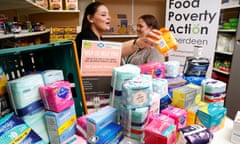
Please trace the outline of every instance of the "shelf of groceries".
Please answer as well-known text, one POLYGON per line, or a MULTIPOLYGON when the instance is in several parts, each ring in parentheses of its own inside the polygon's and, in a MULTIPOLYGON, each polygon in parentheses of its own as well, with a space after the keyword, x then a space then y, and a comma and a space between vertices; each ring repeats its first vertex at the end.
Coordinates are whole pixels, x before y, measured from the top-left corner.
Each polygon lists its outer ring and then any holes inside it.
POLYGON ((229 3, 223 3, 221 6, 221 10, 229 9, 236 8, 240 8, 240 4, 233 3, 235 4, 229 3))
MULTIPOLYGON (((73 10, 50 10, 46 7, 44 7, 40 5, 36 4, 37 3, 32 0, 14 0, 8 1, 10 0, 1 0, 1 3, 0 10, 5 10, 16 9, 20 9, 26 13, 34 13, 51 12, 55 12, 60 13, 58 12, 67 13, 79 13, 80 11, 79 9, 73 10)), ((21 12, 20 10, 19 12, 21 12)))
POLYGON ((0 35, 0 39, 15 38, 21 38, 25 37, 34 36, 45 34, 50 32, 49 28, 48 30, 47 28, 46 30, 34 32, 24 32, 16 33, 6 34, 2 34, 0 35))

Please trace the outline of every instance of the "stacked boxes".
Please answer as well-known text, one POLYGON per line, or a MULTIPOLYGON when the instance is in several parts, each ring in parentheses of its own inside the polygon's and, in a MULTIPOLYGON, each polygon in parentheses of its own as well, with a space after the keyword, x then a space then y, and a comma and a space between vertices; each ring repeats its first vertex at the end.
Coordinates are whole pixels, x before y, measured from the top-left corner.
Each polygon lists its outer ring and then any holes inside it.
POLYGON ((150 75, 146 75, 142 74, 144 75, 138 75, 131 79, 126 81, 122 84, 122 90, 123 88, 122 95, 122 105, 120 111, 120 118, 121 116, 120 122, 123 127, 124 134, 130 137, 139 141, 143 141, 143 131, 147 123, 148 119, 149 107, 152 103, 152 95, 153 91, 152 88, 152 78, 150 75))
POLYGON ((45 110, 46 110, 45 115, 46 124, 50 140, 50 143, 60 144, 61 143, 69 138, 74 134, 76 133, 76 113, 71 89, 70 82, 66 81, 64 81, 63 72, 60 70, 46 70, 41 73, 41 74, 45 84, 44 86, 40 86, 39 89, 40 96, 43 102, 45 110))
POLYGON ((154 78, 164 78, 165 70, 165 65, 159 62, 150 62, 148 63, 139 65, 139 66, 141 70, 141 74, 146 74, 150 75, 154 78))
POLYGON ((41 96, 45 109, 56 112, 60 112, 74 104, 74 101, 72 95, 70 83, 67 81, 57 81, 51 84, 39 87, 40 96, 41 96))
POLYGON ((123 139, 122 126, 119 125, 113 122, 107 125, 107 126, 103 128, 97 133, 96 134, 96 135, 99 139, 97 143, 98 144, 111 143, 115 144, 116 142, 116 144, 120 142, 123 139))
POLYGON ((194 144, 199 143, 204 144, 211 143, 212 138, 213 140, 213 135, 207 128, 203 126, 198 124, 196 124, 182 128, 179 130, 180 132, 177 143, 180 144, 194 144))
POLYGON ((77 135, 74 135, 72 136, 63 142, 62 144, 87 144, 86 140, 81 137, 77 135))
POLYGON ((76 26, 63 26, 59 27, 52 27, 51 30, 50 40, 51 42, 65 40, 75 40, 77 34, 77 30, 76 26))
POLYGON ((50 143, 59 144, 66 140, 76 133, 76 117, 75 108, 73 104, 72 106, 60 112, 46 111, 45 114, 46 123, 50 141, 50 143))
POLYGON ((54 83, 56 81, 64 80, 63 70, 62 72, 62 70, 52 69, 50 70, 46 70, 42 72, 41 73, 44 83, 44 85, 48 85, 54 83))
POLYGON ((110 98, 110 104, 117 109, 118 112, 117 117, 118 122, 120 119, 120 114, 119 110, 121 105, 122 99, 122 84, 127 80, 131 79, 137 75, 141 74, 140 73, 140 68, 138 66, 130 64, 127 64, 122 66, 113 68, 112 74, 111 85, 112 91, 111 89, 110 98))
POLYGON ((122 104, 126 107, 131 109, 136 108, 146 107, 150 106, 152 99, 152 91, 153 93, 152 86, 152 79, 149 75, 149 78, 148 75, 139 75, 130 80, 126 81, 123 83, 122 100, 122 104))
POLYGON ((116 123, 117 113, 116 109, 114 107, 110 106, 107 106, 100 109, 96 112, 91 113, 88 115, 87 116, 87 137, 90 137, 96 135, 98 132, 109 124, 113 122, 114 123, 116 123))
POLYGON ((160 121, 159 119, 155 119, 149 123, 144 130, 145 135, 144 140, 145 144, 152 144, 157 142, 161 142, 161 144, 172 144, 176 142, 176 137, 177 133, 175 124, 171 124, 171 123, 164 121, 160 121))
POLYGON ((187 113, 187 126, 189 126, 195 124, 196 119, 197 115, 196 117, 198 109, 203 108, 201 107, 206 107, 208 104, 205 102, 202 101, 200 102, 195 105, 193 105, 186 109, 187 113))
POLYGON ((190 107, 192 105, 196 105, 199 100, 200 102, 201 98, 201 87, 197 88, 192 87, 194 86, 189 86, 193 84, 188 84, 190 85, 187 85, 177 88, 173 90, 172 103, 172 105, 177 107, 185 109, 190 107))
POLYGON ((46 142, 38 135, 23 121, 13 113, 9 113, 4 117, 0 119, 0 142, 1 144, 12 143, 30 143, 43 144, 47 144, 47 142, 46 142))
POLYGON ((39 94, 39 87, 44 85, 44 83, 41 74, 29 74, 31 75, 24 76, 20 78, 13 80, 9 81, 7 86, 10 97, 10 101, 12 105, 12 107, 15 113, 24 120, 27 124, 31 126, 31 128, 47 142, 49 141, 48 134, 47 136, 47 131, 44 119, 44 109, 43 104, 41 98, 39 94))
POLYGON ((31 74, 33 75, 28 75, 8 82, 8 90, 10 97, 12 106, 16 114, 23 116, 29 113, 31 113, 34 111, 32 110, 37 110, 38 108, 43 109, 42 101, 38 90, 39 87, 44 85, 41 74, 31 74))
POLYGON ((161 111, 161 113, 170 117, 175 120, 175 123, 177 130, 186 126, 187 120, 186 121, 187 117, 187 113, 185 109, 183 109, 176 107, 172 106, 168 106, 167 108, 161 111))
POLYGON ((203 97, 204 101, 208 102, 209 103, 214 103, 218 104, 222 106, 224 105, 224 101, 226 93, 226 83, 223 82, 218 80, 212 79, 208 78, 210 79, 207 79, 202 81, 203 93, 203 97))
POLYGON ((210 130, 212 132, 214 132, 224 127, 225 118, 227 110, 226 108, 217 104, 213 104, 211 103, 198 109, 197 114, 196 120, 196 124, 200 124, 204 126, 210 130))
POLYGON ((148 121, 148 116, 149 108, 147 107, 137 108, 133 109, 129 109, 122 105, 120 109, 120 117, 121 115, 120 123, 123 127, 123 131, 124 135, 139 141, 141 141, 143 137, 143 131, 148 121))
POLYGON ((49 10, 62 10, 63 9, 63 5, 62 0, 49 0, 49 10))
MULTIPOLYGON (((153 78, 152 83, 153 90, 154 96, 153 98, 152 96, 152 101, 151 108, 152 109, 153 106, 154 108, 154 105, 158 106, 158 109, 155 109, 158 113, 163 109, 167 107, 169 103, 171 103, 168 98, 169 98, 168 93, 168 81, 166 79, 158 78, 153 78)), ((151 113, 152 110, 150 110, 151 113)))
POLYGON ((180 74, 180 62, 176 61, 166 61, 168 62, 164 62, 165 66, 165 77, 167 77, 174 78, 179 76, 180 74))

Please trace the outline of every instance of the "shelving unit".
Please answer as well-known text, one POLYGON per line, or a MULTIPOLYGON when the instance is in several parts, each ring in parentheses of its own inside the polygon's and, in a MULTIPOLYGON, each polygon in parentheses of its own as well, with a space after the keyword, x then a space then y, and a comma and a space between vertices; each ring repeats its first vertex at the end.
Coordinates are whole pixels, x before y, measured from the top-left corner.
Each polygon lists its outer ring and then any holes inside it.
POLYGON ((33 23, 38 22, 42 22, 48 27, 59 23, 60 25, 64 25, 64 24, 73 26, 73 25, 77 26, 80 25, 80 10, 49 10, 36 4, 33 0, 1 0, 0 10, 0 14, 10 14, 16 16, 20 19, 20 18, 24 20, 31 20, 32 22, 33 23), (64 21, 63 19, 64 16, 64 21))
MULTIPOLYGON (((31 21, 32 24, 39 23, 43 24, 46 28, 50 29, 53 27, 75 27, 77 28, 80 24, 80 10, 50 10, 35 3, 34 0, 1 0, 0 10, 0 14, 2 14, 7 16, 10 22, 14 21, 14 17, 17 17, 18 22, 31 21)), ((16 34, 4 35, 0 35, 0 40, 6 38, 8 41, 7 47, 10 46, 14 46, 13 43, 18 43, 19 39, 23 40, 23 36, 25 42, 25 39, 31 40, 30 36, 31 38, 32 36, 34 41, 36 40, 33 38, 37 38, 37 35, 41 36, 45 33, 51 33, 49 32, 51 31, 47 30, 42 32, 26 33, 16 34)), ((0 43, 0 48, 3 48, 5 44, 0 43)), ((49 42, 50 40, 46 41, 44 37, 44 42, 49 42)), ((46 38, 50 39, 48 35, 46 38)), ((42 36, 41 39, 43 39, 42 36)), ((35 42, 32 43, 35 44, 35 42)))
MULTIPOLYGON (((213 78, 221 80, 227 83, 230 75, 231 65, 233 54, 234 48, 236 48, 232 44, 233 50, 225 49, 220 49, 221 43, 219 47, 218 42, 215 50, 214 65, 212 76, 213 78), (221 67, 225 68, 223 71, 221 68, 221 67), (218 67, 219 65, 220 67, 220 68, 218 67)), ((223 4, 221 7, 221 13, 220 24, 222 24, 224 22, 228 21, 228 19, 233 18, 237 18, 239 17, 239 13, 240 5, 238 4, 231 5, 229 4, 223 4)), ((219 25, 218 36, 219 39, 219 36, 234 37, 236 37, 237 29, 224 29, 224 27, 219 25)), ((229 40, 229 44, 230 46, 230 42, 229 40)), ((234 41, 235 40, 231 41, 234 42, 234 41)))
POLYGON ((0 39, 13 38, 22 38, 32 36, 36 36, 48 33, 51 31, 49 29, 45 29, 47 30, 36 32, 31 32, 23 33, 9 34, 0 35, 0 39))
POLYGON ((29 32, 12 34, 8 34, 0 35, 0 48, 10 48, 22 46, 32 45, 34 44, 47 43, 49 42, 50 32, 50 30, 49 29, 45 29, 47 30, 36 32, 29 32))
POLYGON ((23 13, 26 14, 40 13, 53 12, 60 13, 58 12, 67 13, 78 13, 81 11, 79 10, 49 10, 38 5, 31 0, 1 0, 1 3, 0 10, 8 10, 13 9, 18 11, 18 13, 23 14, 23 13))

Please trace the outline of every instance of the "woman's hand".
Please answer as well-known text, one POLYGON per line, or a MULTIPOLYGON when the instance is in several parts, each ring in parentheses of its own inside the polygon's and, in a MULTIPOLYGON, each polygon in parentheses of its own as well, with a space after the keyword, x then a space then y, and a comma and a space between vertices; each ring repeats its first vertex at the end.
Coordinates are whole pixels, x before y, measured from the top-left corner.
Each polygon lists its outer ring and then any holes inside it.
POLYGON ((161 38, 161 34, 162 34, 159 30, 155 29, 153 29, 153 30, 149 32, 146 36, 138 38, 136 41, 136 46, 137 44, 138 48, 142 49, 140 48, 153 48, 157 43, 156 41, 160 39, 161 38))
POLYGON ((150 48, 154 48, 157 43, 157 39, 158 41, 161 37, 161 32, 158 30, 154 29, 145 36, 144 37, 140 37, 135 40, 129 40, 122 43, 122 57, 123 57, 133 54, 137 49, 150 48))

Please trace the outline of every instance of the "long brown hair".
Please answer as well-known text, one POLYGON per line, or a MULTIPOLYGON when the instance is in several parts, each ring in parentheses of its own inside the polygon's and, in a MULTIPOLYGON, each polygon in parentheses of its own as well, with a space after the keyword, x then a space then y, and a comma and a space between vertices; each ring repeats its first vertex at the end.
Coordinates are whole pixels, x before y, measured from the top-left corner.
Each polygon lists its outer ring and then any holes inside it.
POLYGON ((100 2, 95 2, 91 3, 87 6, 85 10, 84 15, 82 22, 82 31, 85 31, 90 29, 91 23, 89 22, 87 17, 89 16, 87 15, 93 16, 96 12, 99 6, 104 5, 104 3, 100 2))
POLYGON ((157 20, 153 15, 147 14, 145 15, 143 15, 138 18, 139 19, 143 19, 144 23, 145 22, 148 27, 152 27, 154 29, 159 29, 160 28, 159 24, 157 20))

